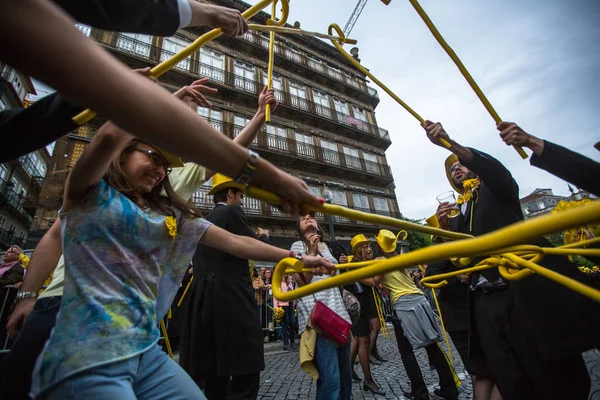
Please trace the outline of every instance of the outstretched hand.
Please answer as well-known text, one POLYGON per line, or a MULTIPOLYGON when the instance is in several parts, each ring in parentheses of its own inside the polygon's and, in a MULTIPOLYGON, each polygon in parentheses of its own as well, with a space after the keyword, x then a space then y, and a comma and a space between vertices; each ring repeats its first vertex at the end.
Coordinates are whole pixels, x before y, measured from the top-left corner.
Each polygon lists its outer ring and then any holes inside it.
POLYGON ((423 122, 422 127, 424 128, 428 138, 432 143, 436 145, 442 147, 446 147, 442 143, 442 139, 448 141, 450 140, 449 136, 446 132, 440 122, 434 123, 431 121, 427 120, 423 122))
POLYGON ((193 82, 191 85, 187 85, 180 88, 180 89, 173 93, 173 96, 179 98, 186 103, 193 101, 200 106, 210 108, 212 105, 201 92, 213 93, 217 93, 219 91, 217 89, 205 85, 209 80, 209 78, 203 78, 193 82))
POLYGON ((544 141, 534 136, 527 133, 520 127, 516 124, 512 122, 503 121, 498 124, 497 128, 500 132, 500 136, 506 145, 521 146, 527 147, 533 151, 538 157, 543 152, 544 146, 544 141))

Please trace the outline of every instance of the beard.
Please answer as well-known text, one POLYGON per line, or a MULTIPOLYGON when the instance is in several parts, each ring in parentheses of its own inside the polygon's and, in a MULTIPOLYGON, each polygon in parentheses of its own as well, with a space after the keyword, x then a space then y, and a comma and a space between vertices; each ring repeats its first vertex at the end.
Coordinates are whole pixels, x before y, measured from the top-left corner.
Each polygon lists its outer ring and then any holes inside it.
POLYGON ((468 172, 458 179, 452 178, 454 185, 460 188, 465 180, 474 179, 478 178, 478 176, 471 171, 468 171, 468 172))

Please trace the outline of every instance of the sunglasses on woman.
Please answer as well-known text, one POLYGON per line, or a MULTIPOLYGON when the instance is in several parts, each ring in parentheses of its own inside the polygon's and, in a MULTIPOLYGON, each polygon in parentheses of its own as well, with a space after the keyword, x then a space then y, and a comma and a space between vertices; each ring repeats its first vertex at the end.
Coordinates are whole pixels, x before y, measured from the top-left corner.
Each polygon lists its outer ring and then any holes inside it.
POLYGON ((164 156, 160 153, 149 149, 144 149, 135 147, 132 149, 146 154, 150 159, 154 166, 160 167, 162 166, 165 170, 165 174, 168 175, 170 174, 172 170, 164 156))

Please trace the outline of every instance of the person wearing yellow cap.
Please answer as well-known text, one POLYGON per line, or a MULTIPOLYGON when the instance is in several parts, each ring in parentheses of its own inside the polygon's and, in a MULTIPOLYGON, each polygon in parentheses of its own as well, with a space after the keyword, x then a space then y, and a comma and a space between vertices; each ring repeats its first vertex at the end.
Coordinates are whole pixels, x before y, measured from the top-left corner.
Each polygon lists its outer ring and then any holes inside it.
MULTIPOLYGON (((360 315, 357 321, 352 325, 352 333, 354 338, 351 344, 350 353, 350 359, 353 364, 358 354, 364 377, 363 389, 379 395, 385 395, 373 378, 370 367, 370 359, 369 354, 371 335, 371 319, 377 319, 377 311, 374 304, 373 293, 371 287, 376 284, 372 278, 366 278, 344 287, 357 298, 361 306, 360 315)), ((371 241, 366 238, 364 234, 357 234, 351 239, 350 243, 352 250, 352 262, 359 262, 373 260, 372 251, 370 247, 371 241)), ((353 380, 359 381, 360 379, 353 369, 352 372, 353 380)))
MULTIPOLYGON (((437 372, 440 380, 440 389, 435 393, 445 399, 458 400, 458 392, 449 366, 443 353, 436 343, 442 341, 442 336, 430 305, 421 290, 416 287, 406 268, 375 277, 389 293, 399 321, 394 324, 394 329, 400 354, 411 384, 411 391, 410 396, 414 399, 429 399, 429 393, 413 350, 421 348, 425 349, 437 372)), ((398 236, 386 229, 379 231, 376 237, 376 243, 383 256, 377 259, 387 259, 397 255, 397 248, 398 236)))
MULTIPOLYGON (((508 281, 501 277, 497 268, 491 268, 473 273, 466 281, 470 281, 469 300, 469 350, 480 348, 491 378, 503 399, 587 398, 590 386, 589 376, 580 353, 597 346, 600 333, 600 304, 537 274, 518 281, 508 281), (576 332, 588 332, 583 338, 576 332)), ((429 140, 442 148, 442 138, 450 143, 451 154, 445 161, 445 172, 450 184, 460 195, 457 201, 461 213, 450 219, 448 213, 453 204, 441 203, 436 213, 440 228, 472 235, 479 236, 523 220, 518 186, 510 172, 501 162, 489 155, 475 149, 465 147, 450 138, 441 124, 426 121, 423 126, 429 140)), ((592 287, 597 287, 599 282, 580 272, 564 256, 546 255, 540 264, 544 267, 592 287)), ((537 238, 526 243, 544 247, 553 247, 545 238, 537 238)), ((476 256, 468 266, 475 266, 482 258, 476 256)), ((500 125, 510 130, 515 129, 504 123, 500 125)), ((491 397, 499 395, 495 390, 491 397)))

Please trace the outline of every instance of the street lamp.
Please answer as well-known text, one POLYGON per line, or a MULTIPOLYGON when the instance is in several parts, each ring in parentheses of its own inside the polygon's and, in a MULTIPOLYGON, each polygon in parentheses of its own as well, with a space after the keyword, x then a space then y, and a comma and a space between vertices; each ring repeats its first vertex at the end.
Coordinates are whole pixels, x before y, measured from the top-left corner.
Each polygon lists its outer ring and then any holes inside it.
MULTIPOLYGON (((335 242, 336 240, 335 236, 335 232, 333 220, 333 216, 331 214, 327 214, 328 221, 330 234, 330 240, 331 242, 335 242)), ((327 204, 331 204, 333 199, 333 195, 331 191, 326 186, 323 193, 323 194, 325 201, 327 204)))

